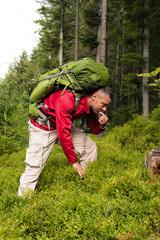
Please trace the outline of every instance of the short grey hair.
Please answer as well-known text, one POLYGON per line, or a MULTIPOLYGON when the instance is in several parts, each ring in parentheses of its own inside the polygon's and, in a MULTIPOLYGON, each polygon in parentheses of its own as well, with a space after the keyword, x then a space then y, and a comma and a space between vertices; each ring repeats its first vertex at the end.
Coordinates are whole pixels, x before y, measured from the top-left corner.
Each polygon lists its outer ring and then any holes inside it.
POLYGON ((108 95, 111 99, 111 89, 107 86, 106 87, 102 87, 100 88, 95 92, 101 93, 99 94, 103 93, 104 95, 108 95))
POLYGON ((105 87, 100 87, 96 89, 94 89, 94 90, 87 93, 88 96, 91 96, 95 93, 99 93, 99 95, 107 95, 111 98, 112 97, 111 94, 111 89, 107 86, 105 87))

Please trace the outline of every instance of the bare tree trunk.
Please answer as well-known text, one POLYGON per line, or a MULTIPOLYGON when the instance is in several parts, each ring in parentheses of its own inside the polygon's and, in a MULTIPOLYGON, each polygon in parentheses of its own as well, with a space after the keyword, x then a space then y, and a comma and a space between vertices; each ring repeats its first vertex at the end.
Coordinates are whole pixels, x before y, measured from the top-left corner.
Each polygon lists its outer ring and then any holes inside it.
POLYGON ((118 96, 117 92, 118 94, 118 89, 120 84, 119 84, 118 80, 119 66, 119 42, 117 42, 116 47, 116 58, 115 73, 115 90, 114 97, 113 106, 115 111, 117 108, 118 96))
MULTIPOLYGON (((100 50, 101 52, 100 47, 100 41, 99 42, 97 48, 97 53, 96 60, 97 62, 101 62, 101 54, 100 50)), ((101 23, 98 27, 98 39, 100 40, 101 39, 101 23)))
MULTIPOLYGON (((120 106, 122 106, 122 102, 123 92, 123 82, 124 68, 124 64, 122 61, 121 72, 121 76, 120 91, 120 106)), ((122 28, 123 34, 123 38, 124 40, 125 29, 125 25, 123 21, 123 30, 122 28)), ((123 43, 122 50, 122 56, 123 56, 125 51, 124 46, 124 45, 123 43)))
MULTIPOLYGON (((143 55, 145 63, 143 68, 142 71, 144 73, 148 73, 149 71, 149 19, 145 19, 147 20, 144 20, 144 35, 143 48, 143 55)), ((143 114, 146 115, 149 113, 149 94, 147 89, 146 86, 148 82, 148 77, 142 77, 142 85, 143 101, 143 114)), ((147 0, 145 2, 145 9, 149 9, 149 1, 147 0)))
MULTIPOLYGON (((97 59, 96 57, 97 62, 101 62, 105 67, 106 63, 106 41, 107 25, 107 0, 102 0, 101 9, 102 7, 101 22, 101 23, 98 29, 98 37, 100 40, 100 42, 97 47, 97 59)), ((103 132, 96 136, 99 138, 103 137, 104 136, 104 132, 103 132)))
POLYGON ((101 23, 98 30, 98 34, 100 37, 100 43, 98 47, 97 48, 97 61, 98 61, 104 64, 105 66, 106 64, 106 41, 107 25, 107 0, 102 0, 102 8, 101 23))
POLYGON ((146 169, 149 168, 151 175, 151 177, 157 176, 157 178, 159 174, 160 176, 160 148, 155 148, 157 149, 152 149, 149 153, 148 158, 147 160, 147 155, 145 155, 145 165, 146 169))
POLYGON ((79 24, 79 0, 76 0, 76 22, 75 37, 75 61, 79 60, 78 59, 78 38, 79 24))
MULTIPOLYGON (((118 76, 118 73, 119 73, 119 41, 117 42, 117 44, 116 44, 116 66, 115 65, 116 77, 118 76)), ((116 80, 117 81, 117 80, 116 80)), ((117 83, 118 83, 118 82, 117 83)))
POLYGON ((102 26, 101 30, 102 28, 101 37, 101 61, 105 66, 106 64, 106 40, 107 24, 107 0, 102 0, 102 17, 101 22, 102 26))
MULTIPOLYGON (((116 57, 115 72, 115 91, 113 104, 114 108, 114 110, 116 110, 118 106, 119 99, 118 99, 120 94, 119 93, 120 82, 119 77, 119 54, 120 56, 119 52, 120 48, 119 47, 119 41, 117 38, 116 49, 116 57)), ((118 17, 117 23, 118 27, 120 25, 120 21, 118 17)))
POLYGON ((63 25, 64 17, 64 12, 63 8, 64 9, 62 4, 61 22, 60 33, 60 45, 58 57, 59 59, 59 65, 62 65, 63 63, 63 27, 64 23, 63 25))

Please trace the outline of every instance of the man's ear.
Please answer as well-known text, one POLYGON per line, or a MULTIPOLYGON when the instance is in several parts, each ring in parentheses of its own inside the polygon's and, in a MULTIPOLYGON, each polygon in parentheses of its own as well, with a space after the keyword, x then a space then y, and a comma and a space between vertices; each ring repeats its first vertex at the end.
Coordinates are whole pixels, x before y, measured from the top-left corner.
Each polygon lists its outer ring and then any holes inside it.
POLYGON ((97 93, 93 93, 92 98, 94 102, 97 98, 97 93))

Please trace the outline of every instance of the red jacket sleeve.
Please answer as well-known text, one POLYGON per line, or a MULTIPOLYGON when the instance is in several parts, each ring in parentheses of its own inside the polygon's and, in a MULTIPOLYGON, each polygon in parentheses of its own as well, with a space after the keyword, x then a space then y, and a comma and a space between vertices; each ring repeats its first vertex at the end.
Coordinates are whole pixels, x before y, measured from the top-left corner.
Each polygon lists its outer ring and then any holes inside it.
POLYGON ((62 148, 65 154, 68 159, 69 163, 75 163, 77 159, 74 148, 71 136, 72 117, 72 112, 75 106, 75 104, 74 97, 73 97, 66 95, 62 95, 55 103, 55 108, 56 122, 56 126, 58 138, 60 142, 62 148))

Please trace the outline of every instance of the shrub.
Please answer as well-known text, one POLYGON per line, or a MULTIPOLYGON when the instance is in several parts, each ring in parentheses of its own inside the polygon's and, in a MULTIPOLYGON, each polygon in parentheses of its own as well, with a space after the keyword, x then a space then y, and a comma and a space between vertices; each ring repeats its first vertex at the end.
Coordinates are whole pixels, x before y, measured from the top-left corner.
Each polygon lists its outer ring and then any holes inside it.
POLYGON ((98 160, 88 165, 85 179, 80 179, 76 171, 69 165, 63 152, 59 146, 55 146, 41 175, 35 192, 31 198, 19 198, 17 194, 19 179, 25 167, 24 161, 25 155, 25 149, 17 153, 1 155, 0 160, 0 209, 1 213, 0 218, 0 239, 16 239, 43 240, 54 239, 59 240, 64 239, 103 240, 113 240, 132 239, 139 240, 160 239, 160 220, 159 216, 160 208, 160 200, 159 196, 160 188, 160 183, 158 180, 154 182, 151 181, 149 172, 144 169, 144 154, 151 147, 159 147, 158 138, 158 134, 160 130, 158 125, 160 108, 154 111, 149 119, 140 116, 122 126, 107 130, 105 138, 98 138, 95 136, 90 136, 96 141, 98 148, 98 160))

